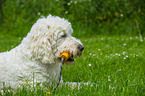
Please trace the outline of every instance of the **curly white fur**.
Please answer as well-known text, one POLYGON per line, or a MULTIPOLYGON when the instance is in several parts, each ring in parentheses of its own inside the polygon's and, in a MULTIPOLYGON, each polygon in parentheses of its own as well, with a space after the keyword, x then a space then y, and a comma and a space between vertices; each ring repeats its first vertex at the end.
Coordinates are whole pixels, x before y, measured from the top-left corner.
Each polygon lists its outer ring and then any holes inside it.
POLYGON ((74 56, 75 57, 81 54, 82 53, 78 50, 78 46, 83 44, 79 40, 71 36, 73 32, 71 25, 71 23, 64 19, 56 16, 52 16, 50 15, 46 18, 42 18, 37 21, 32 27, 30 31, 27 35, 23 40, 20 45, 13 49, 8 52, 6 52, 0 53, 0 88, 4 87, 3 86, 3 82, 5 82, 5 86, 8 86, 15 87, 22 83, 26 81, 26 80, 33 81, 33 77, 34 77, 34 81, 41 82, 47 82, 51 83, 54 79, 57 80, 59 72, 60 61, 59 58, 60 54, 65 51, 65 52, 69 52, 69 54, 74 56))

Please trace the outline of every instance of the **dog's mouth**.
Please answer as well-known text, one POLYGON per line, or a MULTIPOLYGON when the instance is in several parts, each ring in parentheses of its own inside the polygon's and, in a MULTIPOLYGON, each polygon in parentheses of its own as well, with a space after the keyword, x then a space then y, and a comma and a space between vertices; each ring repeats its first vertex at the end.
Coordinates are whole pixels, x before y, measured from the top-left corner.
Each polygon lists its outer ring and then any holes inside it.
MULTIPOLYGON (((66 59, 68 60, 64 60, 64 64, 67 65, 74 64, 74 62, 75 60, 73 55, 72 55, 68 58, 66 59)), ((60 62, 61 61, 61 57, 59 57, 60 62)))
MULTIPOLYGON (((74 62, 74 57, 72 56, 65 61, 67 62, 74 62)), ((60 60, 62 59, 60 58, 59 58, 60 60)))
POLYGON ((72 55, 67 61, 72 62, 74 62, 74 59, 72 55))
POLYGON ((75 60, 74 58, 80 57, 82 54, 82 52, 81 51, 77 51, 77 53, 75 54, 70 53, 66 51, 67 52, 63 51, 65 52, 62 52, 59 58, 60 62, 61 61, 61 57, 64 55, 65 55, 65 53, 68 53, 68 56, 67 55, 65 56, 68 57, 68 58, 66 59, 68 60, 64 60, 65 62, 65 64, 74 64, 75 60))

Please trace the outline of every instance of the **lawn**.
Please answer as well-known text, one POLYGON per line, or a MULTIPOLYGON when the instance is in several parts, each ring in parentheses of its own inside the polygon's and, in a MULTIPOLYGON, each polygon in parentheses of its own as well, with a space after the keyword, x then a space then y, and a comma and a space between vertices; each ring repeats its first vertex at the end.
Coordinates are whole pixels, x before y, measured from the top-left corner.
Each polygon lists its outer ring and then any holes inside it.
MULTIPOLYGON (((89 38, 81 37, 80 39, 83 43, 85 47, 83 54, 80 58, 76 58, 75 63, 74 65, 68 66, 64 65, 63 70, 63 74, 62 72, 64 82, 80 82, 82 83, 72 87, 67 84, 63 84, 59 86, 55 92, 50 94, 50 95, 54 96, 113 96, 111 95, 120 96, 141 96, 145 95, 145 61, 145 50, 144 52, 145 46, 145 41, 144 43, 145 38, 144 37, 142 41, 138 36, 131 36, 125 35, 121 36, 97 35, 99 36, 94 36, 89 38)), ((22 86, 22 88, 18 88, 15 92, 10 92, 6 90, 4 90, 4 92, 5 96, 45 96, 47 92, 51 92, 52 88, 43 88, 38 85, 34 88, 26 84, 25 86, 22 86)), ((20 43, 23 38, 17 37, 13 37, 1 35, 0 42, 1 46, 0 47, 0 52, 6 51, 11 49, 15 47, 20 43)))

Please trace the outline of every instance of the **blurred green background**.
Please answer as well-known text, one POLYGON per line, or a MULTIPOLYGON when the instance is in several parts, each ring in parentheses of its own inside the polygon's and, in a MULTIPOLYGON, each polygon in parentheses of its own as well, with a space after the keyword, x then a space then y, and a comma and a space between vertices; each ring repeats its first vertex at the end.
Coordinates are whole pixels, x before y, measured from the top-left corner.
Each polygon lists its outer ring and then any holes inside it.
POLYGON ((136 35, 134 36, 139 35, 144 36, 145 32, 145 1, 143 0, 0 0, 0 35, 7 35, 24 37, 30 30, 32 26, 36 21, 36 20, 42 16, 46 16, 50 14, 64 18, 68 19, 72 24, 74 31, 73 35, 77 37, 80 37, 85 36, 89 37, 97 35, 136 35))

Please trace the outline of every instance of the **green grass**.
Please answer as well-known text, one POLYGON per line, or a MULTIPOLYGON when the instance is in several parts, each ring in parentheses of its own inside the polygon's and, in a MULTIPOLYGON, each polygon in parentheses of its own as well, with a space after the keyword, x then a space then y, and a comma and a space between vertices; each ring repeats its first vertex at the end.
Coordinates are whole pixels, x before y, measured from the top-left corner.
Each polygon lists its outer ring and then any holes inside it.
MULTIPOLYGON (((63 78, 64 82, 87 82, 91 83, 87 86, 82 84, 79 88, 79 90, 78 91, 78 86, 74 87, 73 88, 68 85, 63 85, 58 87, 57 90, 50 96, 76 96, 113 96, 111 95, 120 96, 144 96, 145 94, 145 69, 144 71, 145 65, 145 53, 144 48, 145 50, 145 46, 144 37, 142 42, 138 36, 126 36, 128 35, 120 36, 114 36, 100 35, 98 36, 89 38, 85 38, 85 37, 80 38, 83 43, 85 47, 83 54, 80 58, 76 58, 75 64, 70 66, 66 66, 66 64, 63 68, 63 78)), ((5 96, 45 96, 47 92, 52 90, 52 88, 43 88, 39 86, 39 85, 34 88, 28 85, 26 85, 21 88, 18 88, 15 92, 11 92, 5 91, 5 96)), ((0 42, 1 46, 0 47, 0 52, 9 50, 13 48, 19 44, 22 39, 23 38, 6 36, 1 35, 0 42)))

